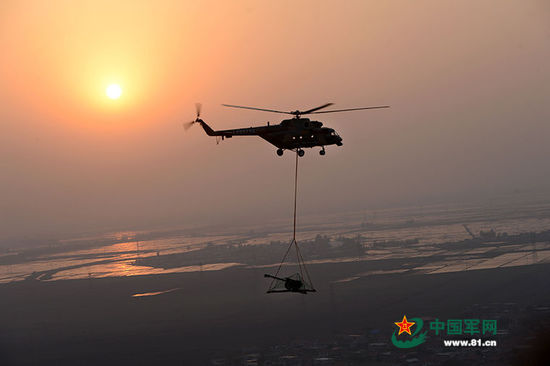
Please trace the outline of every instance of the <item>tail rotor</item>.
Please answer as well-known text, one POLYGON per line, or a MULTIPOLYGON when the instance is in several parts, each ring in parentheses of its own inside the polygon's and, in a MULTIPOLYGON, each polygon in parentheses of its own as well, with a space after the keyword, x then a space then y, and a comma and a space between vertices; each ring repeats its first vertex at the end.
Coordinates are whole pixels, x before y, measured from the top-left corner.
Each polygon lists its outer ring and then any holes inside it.
POLYGON ((196 113, 196 119, 192 121, 186 122, 183 123, 184 130, 186 131, 190 129, 193 125, 193 124, 202 122, 202 119, 201 121, 200 117, 202 106, 202 104, 200 103, 195 103, 196 113))

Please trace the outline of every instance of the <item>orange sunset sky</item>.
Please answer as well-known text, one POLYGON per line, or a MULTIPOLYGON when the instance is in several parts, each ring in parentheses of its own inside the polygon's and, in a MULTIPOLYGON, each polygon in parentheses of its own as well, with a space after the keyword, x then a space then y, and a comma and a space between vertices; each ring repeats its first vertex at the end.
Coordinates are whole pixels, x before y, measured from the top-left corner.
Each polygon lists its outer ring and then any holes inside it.
POLYGON ((58 236, 113 230, 253 222, 260 223, 291 214, 293 156, 276 157, 274 147, 257 137, 234 138, 218 145, 196 126, 186 133, 181 124, 194 118, 194 102, 203 102, 203 119, 216 129, 278 123, 281 115, 223 108, 221 102, 285 110, 306 109, 331 101, 339 108, 389 104, 391 109, 323 115, 319 120, 340 132, 345 146, 328 148, 325 158, 310 149, 302 160, 299 210, 305 214, 445 202, 484 201, 518 190, 527 194, 547 194, 550 181, 550 62, 550 4, 546 1, 173 1, 0 1, 0 92, 1 240, 17 237, 58 236), (118 100, 107 98, 105 91, 110 84, 119 84, 123 92, 118 100))

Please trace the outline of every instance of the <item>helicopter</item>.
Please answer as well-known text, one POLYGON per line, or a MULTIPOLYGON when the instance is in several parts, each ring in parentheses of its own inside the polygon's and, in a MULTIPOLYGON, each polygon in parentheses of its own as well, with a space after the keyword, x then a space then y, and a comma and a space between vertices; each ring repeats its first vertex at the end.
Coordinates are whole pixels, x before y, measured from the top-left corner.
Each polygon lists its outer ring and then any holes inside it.
POLYGON ((332 103, 327 103, 320 106, 303 111, 298 110, 292 111, 283 111, 270 109, 223 104, 224 107, 247 109, 283 114, 293 115, 293 118, 283 120, 278 124, 271 126, 269 122, 264 126, 251 127, 223 130, 214 130, 205 122, 200 118, 201 112, 201 104, 196 102, 196 119, 183 124, 186 130, 196 123, 200 124, 208 136, 215 136, 222 140, 236 136, 259 136, 273 145, 278 148, 276 152, 278 156, 282 156, 285 150, 295 151, 301 158, 305 153, 304 148, 321 147, 320 155, 326 155, 325 147, 330 145, 343 146, 342 139, 333 128, 324 127, 321 122, 302 117, 304 115, 341 112, 374 109, 389 108, 388 105, 331 110, 321 110, 334 104, 332 103))

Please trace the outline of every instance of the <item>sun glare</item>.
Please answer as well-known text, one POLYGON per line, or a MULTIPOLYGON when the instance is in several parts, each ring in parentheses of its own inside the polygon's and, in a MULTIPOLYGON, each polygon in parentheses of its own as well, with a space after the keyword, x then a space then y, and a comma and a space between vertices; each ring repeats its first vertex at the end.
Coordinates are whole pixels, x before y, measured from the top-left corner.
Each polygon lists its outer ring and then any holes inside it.
POLYGON ((121 94, 122 94, 122 90, 119 84, 110 84, 106 89, 106 95, 111 99, 116 99, 120 98, 121 94))

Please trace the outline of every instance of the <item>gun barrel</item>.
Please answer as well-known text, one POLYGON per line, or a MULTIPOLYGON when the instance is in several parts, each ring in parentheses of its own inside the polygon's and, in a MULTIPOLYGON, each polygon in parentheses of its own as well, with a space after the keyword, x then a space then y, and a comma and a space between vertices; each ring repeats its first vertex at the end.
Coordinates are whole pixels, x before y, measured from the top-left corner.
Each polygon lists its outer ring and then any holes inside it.
POLYGON ((285 279, 278 277, 268 274, 264 274, 264 277, 269 278, 277 279, 278 280, 285 281, 285 279))

